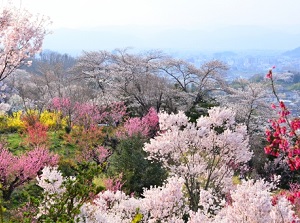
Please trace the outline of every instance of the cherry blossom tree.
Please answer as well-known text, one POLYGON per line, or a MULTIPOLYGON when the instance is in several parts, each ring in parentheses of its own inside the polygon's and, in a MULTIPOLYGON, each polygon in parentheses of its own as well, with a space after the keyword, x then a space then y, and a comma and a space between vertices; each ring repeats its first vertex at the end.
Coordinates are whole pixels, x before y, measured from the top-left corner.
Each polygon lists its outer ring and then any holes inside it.
POLYGON ((180 176, 186 181, 184 182, 189 198, 189 205, 191 209, 195 211, 199 208, 204 208, 199 205, 201 191, 212 189, 212 194, 217 197, 226 192, 232 185, 232 178, 235 170, 244 165, 251 158, 252 154, 249 150, 248 137, 245 125, 236 124, 234 118, 235 114, 231 110, 218 107, 209 110, 209 117, 199 117, 196 124, 188 122, 188 118, 181 112, 177 114, 173 114, 159 113, 160 134, 153 139, 150 139, 150 143, 145 143, 144 150, 149 153, 148 159, 158 160, 169 170, 171 174, 180 176))
POLYGON ((231 85, 226 88, 226 95, 221 95, 217 97, 218 101, 220 102, 221 106, 225 106, 233 109, 236 113, 236 118, 238 122, 245 123, 246 127, 250 135, 255 131, 259 130, 264 131, 265 124, 270 117, 271 111, 269 104, 267 100, 270 96, 270 88, 268 82, 264 81, 260 82, 252 82, 248 80, 244 79, 237 79, 231 83, 231 85))
POLYGON ((135 54, 129 53, 127 49, 123 50, 116 50, 112 57, 114 64, 113 69, 115 86, 118 90, 117 93, 119 98, 126 101, 131 107, 135 108, 139 115, 141 116, 147 113, 150 107, 154 107, 158 112, 167 98, 169 85, 166 79, 162 76, 158 74, 158 66, 160 62, 164 57, 162 53, 157 51, 150 51, 139 54, 135 54))
POLYGON ((265 129, 270 118, 275 115, 269 105, 269 100, 273 97, 270 97, 270 91, 271 89, 268 82, 264 80, 257 82, 252 82, 249 80, 239 78, 231 82, 225 89, 226 93, 224 94, 217 95, 216 98, 220 106, 227 107, 233 109, 236 113, 236 121, 239 123, 243 123, 247 126, 247 130, 249 137, 250 147, 253 151, 254 154, 250 162, 251 168, 251 174, 255 175, 259 174, 263 177, 266 177, 266 172, 265 167, 269 168, 267 156, 264 153, 263 148, 264 146, 262 142, 265 140, 265 129))
MULTIPOLYGON (((232 201, 218 213, 213 222, 227 223, 232 222, 253 222, 262 223, 266 222, 283 223, 293 222, 297 220, 292 209, 293 208, 291 204, 284 196, 279 197, 276 204, 272 204, 272 196, 271 191, 275 188, 274 184, 266 182, 263 180, 254 181, 254 180, 245 181, 243 180, 241 184, 231 193, 231 197, 232 201)), ((201 222, 199 221, 193 221, 196 222, 201 222)))
POLYGON ((169 77, 168 79, 173 83, 175 84, 175 87, 185 92, 189 92, 191 88, 191 85, 195 83, 197 80, 197 75, 198 71, 196 67, 192 64, 188 62, 183 60, 179 60, 171 58, 167 58, 161 62, 159 68, 159 69, 163 74, 167 74, 169 77))
POLYGON ((26 64, 30 65, 30 61, 25 60, 29 58, 41 50, 43 40, 48 31, 44 28, 49 24, 49 20, 45 17, 34 17, 31 13, 24 9, 18 9, 12 6, 1 9, 0 16, 0 81, 4 80, 7 77, 17 68, 22 65, 28 63, 26 64))
POLYGON ((76 64, 72 69, 75 74, 76 78, 82 80, 92 83, 93 82, 100 90, 103 94, 108 92, 106 91, 111 89, 112 82, 114 81, 114 78, 112 66, 112 60, 111 53, 104 51, 99 51, 95 52, 95 51, 88 52, 84 51, 82 55, 78 59, 76 64))

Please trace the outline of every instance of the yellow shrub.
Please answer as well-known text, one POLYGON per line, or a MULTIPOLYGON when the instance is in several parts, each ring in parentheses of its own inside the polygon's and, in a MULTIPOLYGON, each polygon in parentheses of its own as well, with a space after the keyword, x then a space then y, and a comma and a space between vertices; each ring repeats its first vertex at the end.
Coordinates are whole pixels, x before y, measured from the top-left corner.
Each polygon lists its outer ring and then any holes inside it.
POLYGON ((68 121, 68 119, 69 118, 66 117, 62 118, 61 123, 62 128, 64 129, 68 124, 67 125, 68 121))
POLYGON ((53 112, 46 110, 40 114, 40 122, 47 126, 48 128, 53 129, 62 129, 67 125, 67 121, 66 118, 62 118, 62 116, 60 112, 53 112))
POLYGON ((17 111, 19 112, 14 112, 11 116, 7 116, 7 128, 11 131, 19 131, 23 129, 24 129, 25 125, 26 124, 22 121, 21 117, 22 115, 22 111, 17 111))
POLYGON ((46 110, 44 111, 40 114, 40 122, 47 126, 48 128, 53 129, 57 127, 58 123, 58 118, 59 120, 58 114, 54 112, 50 112, 46 110))

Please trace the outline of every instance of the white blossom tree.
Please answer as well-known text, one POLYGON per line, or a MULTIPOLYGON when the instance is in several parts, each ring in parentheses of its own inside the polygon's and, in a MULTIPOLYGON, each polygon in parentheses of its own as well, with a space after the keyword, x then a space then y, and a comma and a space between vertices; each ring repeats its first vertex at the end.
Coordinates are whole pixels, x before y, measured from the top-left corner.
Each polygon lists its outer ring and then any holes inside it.
POLYGON ((239 122, 244 123, 247 127, 248 132, 251 134, 255 131, 260 130, 264 131, 265 125, 264 125, 270 117, 271 109, 268 100, 270 97, 270 89, 267 82, 262 81, 260 82, 252 82, 248 80, 244 79, 236 79, 231 85, 226 88, 226 94, 218 96, 217 98, 221 106, 228 107, 236 111, 237 116, 236 117, 239 122))
POLYGON ((274 189, 274 185, 272 183, 268 183, 263 180, 254 181, 253 179, 248 181, 244 181, 231 193, 232 203, 223 208, 217 215, 214 220, 214 222, 223 223, 255 222, 260 223, 270 222, 275 223, 283 223, 294 222, 295 218, 294 213, 292 206, 286 198, 282 196, 278 200, 276 204, 272 204, 272 195, 270 191, 274 189))
POLYGON ((88 52, 84 50, 83 54, 78 59, 76 64, 72 70, 76 79, 84 80, 89 83, 92 83, 97 86, 104 95, 107 91, 111 90, 111 86, 114 79, 112 67, 112 57, 110 52, 104 51, 94 51, 88 52))
MULTIPOLYGON (((183 178, 188 195, 190 208, 195 211, 199 208, 204 208, 199 205, 201 191, 212 189, 211 193, 217 197, 224 194, 232 185, 232 178, 235 170, 250 160, 253 153, 249 151, 248 138, 246 126, 236 124, 234 119, 235 115, 231 110, 218 107, 209 110, 209 117, 199 117, 196 124, 188 122, 188 118, 181 112, 176 115, 163 113, 159 113, 160 134, 153 139, 150 139, 150 143, 145 143, 144 150, 149 154, 148 158, 159 160, 172 174, 183 178)), ((213 212, 211 208, 206 209, 213 212)), ((216 198, 216 202, 220 199, 216 198)))
POLYGON ((158 65, 164 57, 161 52, 151 51, 139 54, 132 54, 126 50, 117 50, 111 55, 114 63, 113 67, 114 79, 116 84, 115 86, 118 90, 119 98, 129 102, 130 106, 136 108, 140 114, 146 114, 150 107, 154 107, 158 112, 169 96, 169 84, 165 78, 158 75, 158 65))

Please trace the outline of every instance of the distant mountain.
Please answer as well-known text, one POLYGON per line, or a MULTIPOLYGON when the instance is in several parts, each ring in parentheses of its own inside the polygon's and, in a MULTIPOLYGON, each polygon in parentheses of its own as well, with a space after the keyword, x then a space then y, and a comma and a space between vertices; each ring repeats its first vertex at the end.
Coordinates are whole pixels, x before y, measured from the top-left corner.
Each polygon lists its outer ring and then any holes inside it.
POLYGON ((300 47, 298 47, 292 50, 288 51, 287 51, 282 54, 283 56, 287 56, 296 58, 300 58, 300 47))
POLYGON ((46 37, 44 44, 44 49, 49 49, 55 51, 76 55, 80 54, 82 50, 112 50, 118 48, 132 47, 139 50, 152 49, 188 51, 219 51, 256 50, 283 50, 292 49, 299 45, 300 35, 300 27, 294 27, 293 31, 287 32, 282 29, 269 28, 253 26, 237 26, 221 27, 215 28, 211 27, 194 30, 186 29, 176 29, 161 27, 148 27, 130 26, 114 27, 109 26, 83 30, 67 29, 62 29, 54 30, 52 34, 46 37))

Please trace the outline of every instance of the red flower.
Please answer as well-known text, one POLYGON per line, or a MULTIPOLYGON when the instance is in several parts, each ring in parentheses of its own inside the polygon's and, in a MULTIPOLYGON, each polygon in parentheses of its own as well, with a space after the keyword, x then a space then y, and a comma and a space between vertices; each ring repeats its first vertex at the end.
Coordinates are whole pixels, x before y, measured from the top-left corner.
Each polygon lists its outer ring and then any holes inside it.
POLYGON ((272 70, 271 68, 266 76, 268 78, 272 78, 272 70))

